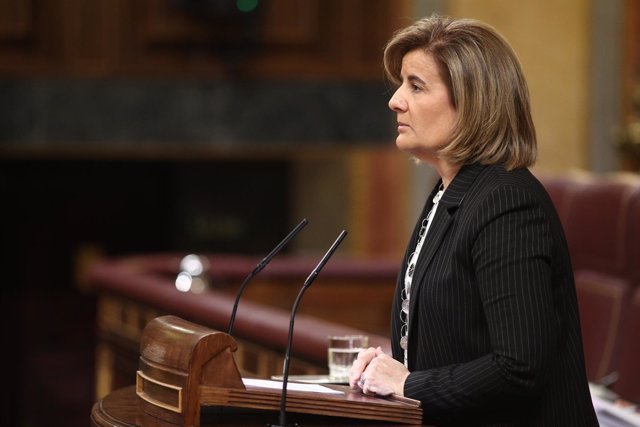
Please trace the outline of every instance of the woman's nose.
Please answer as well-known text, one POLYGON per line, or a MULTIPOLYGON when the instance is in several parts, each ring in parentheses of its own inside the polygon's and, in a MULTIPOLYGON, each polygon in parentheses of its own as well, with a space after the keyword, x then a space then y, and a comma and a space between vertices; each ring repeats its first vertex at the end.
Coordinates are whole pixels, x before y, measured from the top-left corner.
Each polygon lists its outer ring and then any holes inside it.
POLYGON ((392 96, 389 101, 388 105, 390 109, 396 112, 406 111, 406 103, 400 96, 397 90, 392 96))

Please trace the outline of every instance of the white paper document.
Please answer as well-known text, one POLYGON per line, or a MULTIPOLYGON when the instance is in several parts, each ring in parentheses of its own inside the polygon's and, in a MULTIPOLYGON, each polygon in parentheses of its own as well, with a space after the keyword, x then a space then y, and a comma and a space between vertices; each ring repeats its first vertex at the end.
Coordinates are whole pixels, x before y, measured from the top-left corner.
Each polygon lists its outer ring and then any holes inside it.
MULTIPOLYGON (((343 392, 334 390, 324 386, 316 384, 297 383, 287 382, 287 391, 299 391, 320 393, 329 394, 344 394, 343 392)), ((246 386, 250 386, 273 389, 282 390, 283 383, 280 381, 242 378, 243 382, 246 386)))
POLYGON ((640 414, 635 411, 635 407, 623 408, 600 398, 596 396, 592 395, 593 404, 600 424, 603 427, 640 427, 640 414))

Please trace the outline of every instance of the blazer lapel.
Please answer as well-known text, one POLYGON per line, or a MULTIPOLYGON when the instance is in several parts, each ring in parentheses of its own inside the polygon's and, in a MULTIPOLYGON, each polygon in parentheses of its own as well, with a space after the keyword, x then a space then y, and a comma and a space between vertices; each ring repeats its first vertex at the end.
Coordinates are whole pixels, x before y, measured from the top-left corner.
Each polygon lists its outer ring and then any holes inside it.
MULTIPOLYGON (((466 193, 479 174, 486 166, 477 163, 463 166, 447 188, 440 201, 416 265, 411 288, 409 330, 413 323, 413 319, 416 314, 415 306, 420 289, 424 281, 424 277, 434 256, 446 235, 455 217, 456 212, 463 202, 466 193)), ((434 192, 430 196, 418 224, 423 220, 431 206, 434 192)))

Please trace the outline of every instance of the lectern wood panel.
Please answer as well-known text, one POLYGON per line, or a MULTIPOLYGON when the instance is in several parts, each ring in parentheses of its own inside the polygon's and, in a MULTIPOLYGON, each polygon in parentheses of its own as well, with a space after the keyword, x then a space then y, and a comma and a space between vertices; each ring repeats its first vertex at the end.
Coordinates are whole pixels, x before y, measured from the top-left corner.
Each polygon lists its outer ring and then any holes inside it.
MULTIPOLYGON (((398 423, 421 424, 422 412, 417 402, 410 404, 368 396, 350 389, 346 386, 328 386, 343 393, 338 395, 293 391, 287 393, 286 411, 292 412, 349 418, 385 421, 398 423)), ((280 407, 281 394, 279 390, 269 390, 257 387, 249 387, 245 390, 226 389, 202 386, 200 390, 201 404, 205 406, 226 406, 270 410, 277 411, 280 407)))
MULTIPOLYGON (((140 347, 140 369, 137 375, 136 393, 140 404, 140 422, 143 427, 200 426, 200 406, 222 406, 276 411, 280 408, 281 390, 255 386, 246 387, 233 360, 233 353, 238 347, 232 337, 225 333, 209 329, 173 316, 164 316, 151 320, 144 330, 140 347)), ((363 395, 344 386, 331 386, 337 395, 295 390, 287 394, 286 411, 333 417, 385 421, 407 424, 419 424, 422 418, 422 410, 418 402, 407 399, 400 401, 363 395)))

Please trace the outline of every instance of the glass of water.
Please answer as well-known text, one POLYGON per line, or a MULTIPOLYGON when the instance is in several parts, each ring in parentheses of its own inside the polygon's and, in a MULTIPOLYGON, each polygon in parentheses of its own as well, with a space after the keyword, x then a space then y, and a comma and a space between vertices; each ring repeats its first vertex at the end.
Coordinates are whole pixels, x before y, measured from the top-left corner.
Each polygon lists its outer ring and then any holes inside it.
POLYGON ((368 336, 364 335, 344 335, 340 336, 328 336, 328 357, 329 375, 331 380, 337 382, 347 382, 349 371, 359 352, 368 348, 368 336))

